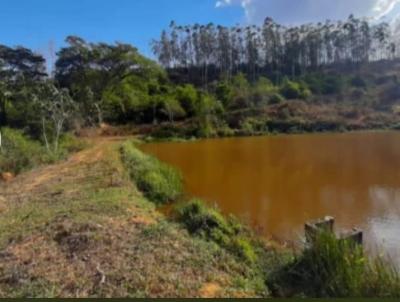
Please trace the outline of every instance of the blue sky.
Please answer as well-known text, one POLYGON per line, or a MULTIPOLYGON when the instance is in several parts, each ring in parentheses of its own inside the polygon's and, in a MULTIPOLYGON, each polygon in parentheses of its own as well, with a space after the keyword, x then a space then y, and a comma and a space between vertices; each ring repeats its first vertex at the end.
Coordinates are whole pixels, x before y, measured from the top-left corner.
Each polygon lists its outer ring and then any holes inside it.
POLYGON ((71 34, 78 35, 90 41, 101 41, 110 42, 119 41, 131 43, 138 47, 144 54, 151 55, 149 44, 151 40, 158 37, 161 30, 169 25, 170 21, 174 20, 179 24, 204 23, 212 22, 225 25, 232 25, 238 23, 260 23, 266 16, 270 16, 280 22, 291 24, 323 20, 327 18, 334 19, 346 18, 351 12, 359 16, 367 16, 378 18, 395 16, 400 13, 400 0, 0 0, 0 43, 12 46, 24 45, 44 54, 47 58, 51 43, 56 49, 63 45, 63 41, 66 36, 71 34))
POLYGON ((226 9, 216 9, 214 0, 67 0, 0 0, 0 43, 12 46, 23 45, 41 52, 47 52, 50 40, 56 48, 61 47, 65 37, 71 34, 78 35, 90 41, 101 41, 110 42, 119 41, 131 43, 138 47, 142 52, 148 55, 151 54, 149 44, 151 40, 158 37, 162 29, 167 27, 172 19, 179 23, 194 23, 216 22, 228 25, 243 20, 243 12, 241 8, 233 6, 226 9))

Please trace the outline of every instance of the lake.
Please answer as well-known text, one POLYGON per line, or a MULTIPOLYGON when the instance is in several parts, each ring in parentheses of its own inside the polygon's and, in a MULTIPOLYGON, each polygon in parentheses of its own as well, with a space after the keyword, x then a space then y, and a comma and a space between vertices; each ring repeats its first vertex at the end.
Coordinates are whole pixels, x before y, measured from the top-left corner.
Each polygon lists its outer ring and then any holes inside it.
POLYGON ((356 133, 334 134, 281 135, 278 136, 214 139, 183 143, 155 143, 142 145, 141 149, 180 169, 184 177, 186 194, 199 197, 212 204, 216 204, 226 214, 232 213, 249 223, 257 230, 267 237, 285 241, 298 241, 303 234, 303 226, 305 221, 330 215, 335 217, 339 228, 361 227, 365 232, 367 247, 389 251, 393 258, 400 259, 400 132, 354 132, 356 133))

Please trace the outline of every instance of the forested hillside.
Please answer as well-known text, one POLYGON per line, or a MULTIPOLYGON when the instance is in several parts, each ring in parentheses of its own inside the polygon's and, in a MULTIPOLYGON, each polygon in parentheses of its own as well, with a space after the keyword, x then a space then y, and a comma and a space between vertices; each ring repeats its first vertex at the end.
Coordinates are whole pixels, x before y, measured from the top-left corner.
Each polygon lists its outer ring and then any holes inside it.
POLYGON ((211 24, 179 26, 172 22, 169 29, 162 32, 159 40, 152 43, 158 63, 144 56, 132 45, 120 43, 93 43, 76 36, 67 36, 65 45, 57 54, 57 60, 51 72, 46 71, 46 61, 43 56, 23 47, 0 46, 0 126, 21 129, 32 138, 41 142, 49 152, 57 153, 64 133, 106 123, 118 125, 146 125, 146 133, 158 137, 203 137, 262 134, 279 132, 336 131, 363 129, 397 128, 399 121, 399 104, 400 96, 398 64, 399 54, 396 35, 387 23, 373 23, 350 16, 347 21, 321 23, 290 27, 279 25, 268 17, 262 26, 235 26, 230 28, 211 24))

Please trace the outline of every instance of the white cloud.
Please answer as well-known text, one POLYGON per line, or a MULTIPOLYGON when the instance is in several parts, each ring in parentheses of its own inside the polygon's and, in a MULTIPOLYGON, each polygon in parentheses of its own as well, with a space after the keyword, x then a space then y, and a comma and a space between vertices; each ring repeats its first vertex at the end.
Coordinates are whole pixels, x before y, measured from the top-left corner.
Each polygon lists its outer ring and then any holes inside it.
POLYGON ((232 1, 230 0, 221 0, 216 2, 216 6, 217 8, 227 6, 232 4, 232 1))
POLYGON ((279 22, 288 23, 299 23, 321 21, 328 19, 334 20, 347 18, 351 13, 359 17, 369 17, 375 19, 379 19, 388 15, 395 9, 397 4, 400 4, 400 0, 219 0, 215 2, 217 8, 222 8, 228 6, 236 6, 240 5, 243 9, 248 22, 259 23, 263 21, 265 17, 270 16, 279 22))
POLYGON ((376 15, 377 18, 380 18, 385 16, 391 12, 392 12, 396 5, 400 3, 400 0, 378 0, 373 9, 373 11, 376 15))

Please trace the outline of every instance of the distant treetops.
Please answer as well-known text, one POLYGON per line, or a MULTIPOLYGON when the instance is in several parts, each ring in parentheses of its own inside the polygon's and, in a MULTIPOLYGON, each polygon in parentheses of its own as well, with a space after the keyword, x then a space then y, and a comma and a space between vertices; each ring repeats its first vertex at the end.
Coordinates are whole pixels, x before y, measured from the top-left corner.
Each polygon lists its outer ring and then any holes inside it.
POLYGON ((229 77, 239 72, 247 74, 254 80, 258 75, 273 74, 277 77, 284 75, 296 76, 310 70, 315 70, 324 65, 343 63, 360 63, 384 59, 391 59, 399 56, 399 52, 391 29, 387 23, 373 24, 364 19, 358 19, 351 15, 346 21, 306 24, 298 26, 284 26, 277 23, 270 18, 266 18, 264 23, 260 26, 255 25, 227 27, 213 24, 201 25, 197 24, 181 26, 172 21, 169 29, 162 31, 160 39, 153 41, 153 49, 160 63, 167 68, 176 69, 197 70, 202 72, 202 82, 207 82, 208 78, 222 75, 229 77))

